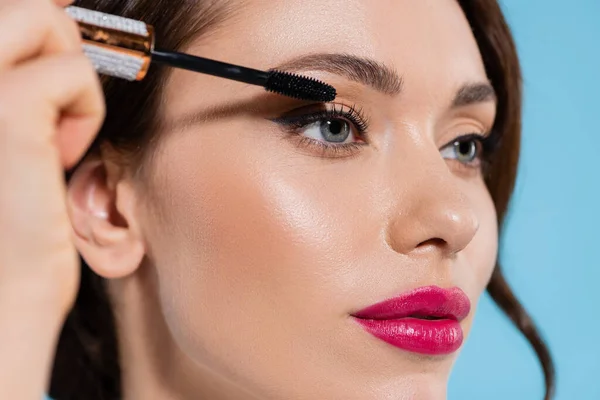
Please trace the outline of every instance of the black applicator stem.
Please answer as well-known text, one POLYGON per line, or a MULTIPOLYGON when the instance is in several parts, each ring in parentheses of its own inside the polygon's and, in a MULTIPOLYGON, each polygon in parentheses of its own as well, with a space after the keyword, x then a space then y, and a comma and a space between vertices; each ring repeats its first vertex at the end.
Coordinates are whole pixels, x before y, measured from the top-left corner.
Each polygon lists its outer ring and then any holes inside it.
POLYGON ((157 50, 152 50, 152 61, 158 63, 193 71, 229 79, 260 86, 265 86, 269 77, 269 73, 253 69, 204 58, 176 52, 168 52, 157 50))

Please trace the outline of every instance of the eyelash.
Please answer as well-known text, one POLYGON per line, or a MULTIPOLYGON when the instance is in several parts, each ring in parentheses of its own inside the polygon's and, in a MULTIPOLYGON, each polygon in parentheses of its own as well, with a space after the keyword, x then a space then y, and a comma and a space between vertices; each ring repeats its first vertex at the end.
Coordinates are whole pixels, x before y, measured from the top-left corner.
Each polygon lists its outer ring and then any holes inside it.
MULTIPOLYGON (((315 152, 322 158, 338 158, 352 156, 358 153, 368 143, 368 132, 370 124, 369 120, 359 107, 333 103, 330 108, 322 109, 316 111, 279 117, 272 120, 285 128, 290 135, 289 137, 295 141, 298 146, 315 152), (304 136, 301 131, 310 125, 319 122, 328 120, 342 120, 350 124, 356 131, 356 136, 362 141, 340 144, 334 144, 304 136)), ((478 170, 485 170, 489 165, 492 156, 498 146, 498 135, 490 134, 470 133, 455 138, 440 148, 443 149, 456 143, 475 141, 479 150, 477 160, 470 163, 466 163, 456 160, 448 160, 458 162, 458 167, 469 171, 478 170)))

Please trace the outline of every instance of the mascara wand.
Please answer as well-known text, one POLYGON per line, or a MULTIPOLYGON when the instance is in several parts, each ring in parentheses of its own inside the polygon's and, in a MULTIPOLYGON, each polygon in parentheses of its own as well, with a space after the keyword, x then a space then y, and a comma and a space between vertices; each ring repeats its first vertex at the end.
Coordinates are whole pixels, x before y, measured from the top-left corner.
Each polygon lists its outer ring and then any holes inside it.
POLYGON ((152 63, 188 70, 264 87, 267 91, 302 100, 324 102, 334 101, 336 94, 335 88, 316 79, 276 70, 263 71, 181 53, 164 51, 154 49, 154 28, 140 21, 73 6, 64 9, 78 24, 82 35, 84 53, 89 57, 97 71, 102 74, 132 81, 139 81, 145 78, 152 63))

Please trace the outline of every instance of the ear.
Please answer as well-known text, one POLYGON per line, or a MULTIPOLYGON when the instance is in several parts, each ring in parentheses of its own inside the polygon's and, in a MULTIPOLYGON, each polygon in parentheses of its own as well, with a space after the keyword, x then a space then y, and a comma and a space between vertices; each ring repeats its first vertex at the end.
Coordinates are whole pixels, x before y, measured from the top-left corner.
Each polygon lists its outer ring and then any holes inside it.
POLYGON ((105 162, 92 156, 81 163, 70 179, 67 194, 67 206, 74 233, 75 246, 86 262, 95 273, 105 278, 121 278, 134 273, 142 262, 145 252, 145 247, 137 219, 135 192, 131 182, 121 179, 114 169, 107 169, 105 162))

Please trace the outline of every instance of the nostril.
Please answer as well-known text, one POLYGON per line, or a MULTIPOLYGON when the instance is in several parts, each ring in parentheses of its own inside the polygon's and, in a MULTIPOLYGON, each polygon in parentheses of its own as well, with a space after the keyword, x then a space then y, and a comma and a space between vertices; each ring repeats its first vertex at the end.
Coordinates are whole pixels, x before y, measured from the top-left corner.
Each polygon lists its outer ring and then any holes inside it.
POLYGON ((431 238, 429 239, 424 241, 420 243, 419 244, 417 247, 426 246, 444 246, 448 243, 443 239, 439 238, 431 238))
POLYGON ((438 238, 430 238, 420 243, 416 246, 415 251, 425 253, 429 251, 443 249, 449 245, 444 239, 438 238))

